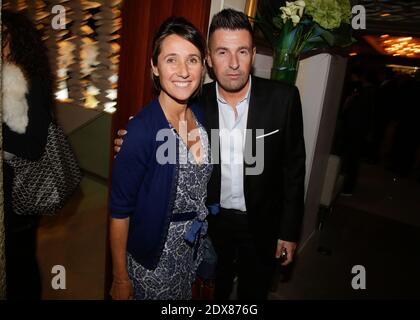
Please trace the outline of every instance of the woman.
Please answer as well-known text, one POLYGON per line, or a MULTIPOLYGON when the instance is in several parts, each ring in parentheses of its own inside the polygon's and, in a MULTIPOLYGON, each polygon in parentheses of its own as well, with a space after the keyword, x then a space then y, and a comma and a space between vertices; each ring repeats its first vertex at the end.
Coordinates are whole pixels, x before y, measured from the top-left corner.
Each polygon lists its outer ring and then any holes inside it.
MULTIPOLYGON (((49 65, 46 48, 37 29, 25 15, 2 9, 2 52, 3 64, 2 68, 3 80, 3 140, 4 158, 17 157, 33 160, 38 160, 42 155, 45 149, 49 125, 52 120, 53 95, 52 84, 52 75, 49 65)), ((13 211, 12 200, 12 188, 14 176, 13 168, 4 160, 3 164, 4 182, 4 199, 6 242, 6 263, 7 299, 41 299, 41 284, 38 266, 36 258, 36 232, 38 221, 37 216, 25 215, 18 215, 13 211)))
POLYGON ((207 226, 205 219, 208 212, 205 206, 206 187, 211 171, 209 146, 206 132, 200 122, 201 115, 197 106, 190 102, 201 86, 204 72, 205 42, 197 29, 183 18, 171 17, 163 23, 154 38, 151 65, 154 84, 159 93, 158 99, 154 100, 129 122, 127 135, 123 146, 114 160, 110 209, 111 213, 110 234, 113 269, 113 281, 111 292, 113 299, 191 299, 191 288, 197 268, 202 259, 203 249, 201 238, 205 235, 207 226))

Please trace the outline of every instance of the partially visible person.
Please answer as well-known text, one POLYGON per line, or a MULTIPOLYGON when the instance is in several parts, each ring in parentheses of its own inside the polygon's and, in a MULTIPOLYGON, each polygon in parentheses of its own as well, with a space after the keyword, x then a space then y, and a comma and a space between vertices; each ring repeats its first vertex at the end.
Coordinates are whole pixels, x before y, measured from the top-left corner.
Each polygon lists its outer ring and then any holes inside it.
POLYGON ((207 184, 212 170, 207 133, 202 124, 202 116, 196 104, 192 103, 192 98, 199 90, 202 84, 204 72, 205 42, 198 30, 189 22, 183 18, 171 17, 162 24, 154 37, 151 66, 154 84, 159 93, 158 98, 148 105, 129 122, 124 144, 114 161, 112 176, 112 187, 110 205, 111 218, 110 229, 113 275, 111 293, 112 299, 141 299, 178 300, 191 299, 192 293, 191 288, 196 276, 196 271, 203 257, 203 238, 206 233, 207 225, 206 218, 208 211, 205 205, 207 184), (168 161, 163 161, 165 144, 168 148, 168 161))
MULTIPOLYGON (((2 67, 3 85, 3 142, 4 158, 18 157, 31 160, 38 160, 44 152, 47 140, 48 128, 53 116, 52 112, 54 103, 53 96, 53 77, 47 55, 47 50, 38 31, 31 21, 22 13, 13 12, 8 10, 2 10, 2 55, 3 63, 2 67)), ((36 256, 36 234, 38 223, 38 217, 29 215, 17 215, 13 210, 12 190, 14 175, 13 169, 7 162, 3 161, 6 261, 6 273, 7 299, 27 299, 36 300, 41 298, 41 285, 40 274, 36 256)))
POLYGON ((390 168, 397 176, 406 176, 412 173, 415 165, 416 159, 420 144, 420 128, 417 121, 420 119, 420 110, 419 103, 415 103, 418 98, 419 83, 413 78, 407 75, 408 76, 402 76, 399 83, 398 100, 398 116, 396 119, 396 124, 394 142, 391 151, 391 164, 390 168))
POLYGON ((361 162, 368 143, 368 138, 369 134, 373 128, 372 124, 375 105, 375 91, 373 85, 360 69, 355 68, 352 74, 353 85, 353 89, 350 95, 345 100, 340 117, 341 127, 340 126, 341 136, 340 154, 343 160, 342 169, 344 177, 343 185, 341 194, 345 196, 351 196, 355 189, 358 177, 361 162))

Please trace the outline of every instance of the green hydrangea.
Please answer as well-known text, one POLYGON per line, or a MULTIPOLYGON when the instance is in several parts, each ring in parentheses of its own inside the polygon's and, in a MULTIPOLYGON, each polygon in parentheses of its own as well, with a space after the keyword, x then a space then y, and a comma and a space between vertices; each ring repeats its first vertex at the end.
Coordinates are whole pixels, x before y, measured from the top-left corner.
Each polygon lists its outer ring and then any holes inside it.
POLYGON ((351 9, 350 4, 348 0, 305 0, 306 4, 305 13, 310 16, 312 16, 313 20, 319 24, 322 27, 329 30, 334 29, 339 27, 342 22, 349 23, 351 15, 351 9))
POLYGON ((337 0, 337 1, 339 4, 341 12, 341 19, 343 23, 345 23, 350 24, 352 16, 351 7, 351 5, 349 0, 337 0))

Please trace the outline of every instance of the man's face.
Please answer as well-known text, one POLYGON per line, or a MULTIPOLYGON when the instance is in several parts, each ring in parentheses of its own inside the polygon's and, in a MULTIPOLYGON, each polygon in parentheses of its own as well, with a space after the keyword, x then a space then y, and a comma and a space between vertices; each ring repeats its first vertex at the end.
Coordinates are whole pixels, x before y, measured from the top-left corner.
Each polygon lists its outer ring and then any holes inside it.
POLYGON ((249 76, 255 56, 256 50, 253 46, 252 37, 250 33, 246 29, 235 30, 217 29, 211 36, 209 40, 209 53, 207 58, 208 64, 212 69, 221 88, 228 92, 237 92, 243 89, 248 82, 249 76))

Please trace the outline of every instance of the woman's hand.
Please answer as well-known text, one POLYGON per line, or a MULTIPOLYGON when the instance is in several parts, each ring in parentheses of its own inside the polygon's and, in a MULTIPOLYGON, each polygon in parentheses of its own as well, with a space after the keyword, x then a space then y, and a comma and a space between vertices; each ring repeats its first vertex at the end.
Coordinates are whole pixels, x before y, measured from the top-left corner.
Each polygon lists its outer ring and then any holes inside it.
POLYGON ((131 280, 127 279, 128 280, 118 280, 114 279, 112 285, 111 289, 110 294, 113 300, 133 300, 134 298, 134 291, 133 286, 131 280))

